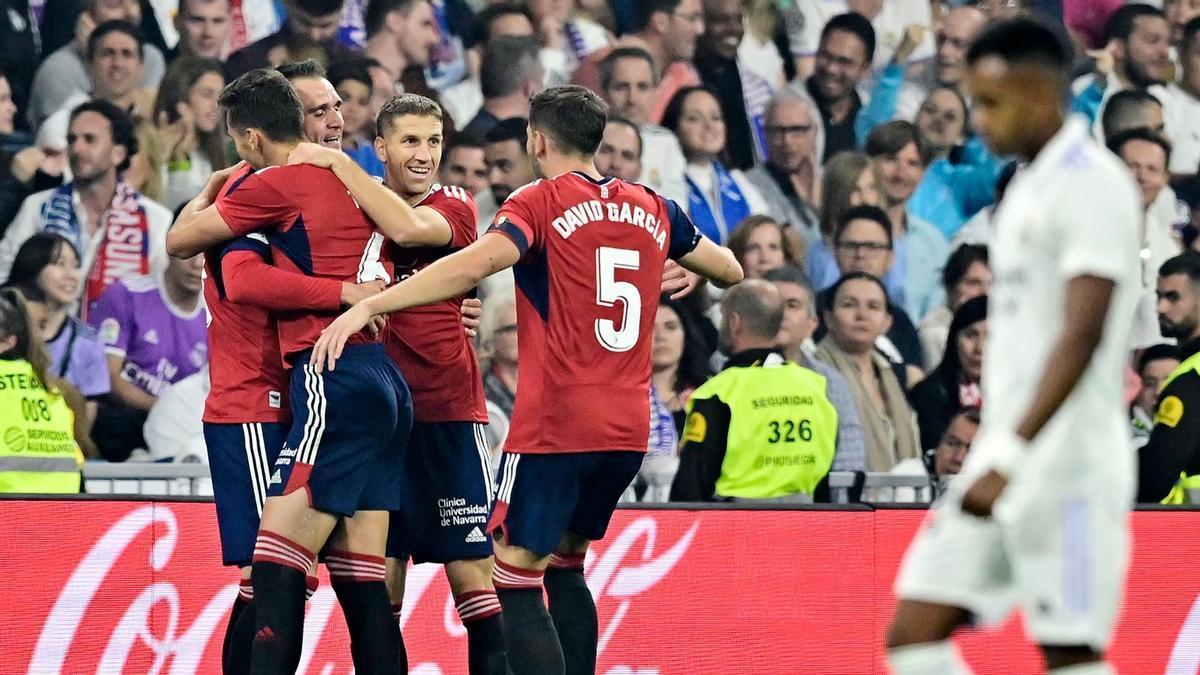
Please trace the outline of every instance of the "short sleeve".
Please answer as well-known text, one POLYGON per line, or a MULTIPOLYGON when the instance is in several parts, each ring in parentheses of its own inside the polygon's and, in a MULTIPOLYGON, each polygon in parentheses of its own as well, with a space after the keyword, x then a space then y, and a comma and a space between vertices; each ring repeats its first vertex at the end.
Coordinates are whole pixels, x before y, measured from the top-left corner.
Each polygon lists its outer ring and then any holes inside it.
POLYGON ((88 321, 97 331, 106 353, 124 356, 128 349, 131 335, 135 332, 131 294, 123 282, 118 282, 106 289, 93 304, 89 312, 88 321))
POLYGON ((676 260, 686 255, 694 250, 703 236, 680 206, 674 201, 668 198, 660 197, 663 201, 670 228, 670 247, 668 253, 669 258, 676 260))
POLYGON ((444 197, 436 205, 435 209, 445 217, 451 229, 451 240, 449 246, 454 249, 464 248, 472 243, 477 237, 477 229, 478 215, 476 203, 470 192, 459 186, 442 185, 441 190, 444 197))
POLYGON ((1062 255, 1059 261, 1059 272, 1067 279, 1088 275, 1118 281, 1128 277, 1139 249, 1138 234, 1142 215, 1139 207, 1137 193, 1130 177, 1128 185, 1120 184, 1123 177, 1111 174, 1107 177, 1084 174, 1075 180, 1069 189, 1059 193, 1061 200, 1054 211, 1054 224, 1062 255))
POLYGON ((509 238, 518 248, 522 256, 530 249, 539 249, 543 243, 541 235, 535 228, 535 198, 540 181, 526 186, 513 193, 500 207, 488 231, 501 233, 509 238))
POLYGON ((269 171, 254 174, 247 177, 237 188, 218 198, 215 205, 222 218, 234 233, 243 235, 263 228, 263 223, 280 223, 289 221, 291 216, 298 214, 299 209, 288 196, 283 194, 270 183, 269 171))

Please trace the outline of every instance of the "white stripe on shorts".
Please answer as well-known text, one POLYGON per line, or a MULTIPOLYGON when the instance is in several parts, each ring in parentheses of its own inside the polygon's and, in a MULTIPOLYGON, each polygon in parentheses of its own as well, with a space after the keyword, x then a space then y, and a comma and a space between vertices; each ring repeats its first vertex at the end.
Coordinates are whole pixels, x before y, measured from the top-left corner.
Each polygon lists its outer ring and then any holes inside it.
POLYGON ((495 487, 493 483, 493 478, 490 463, 492 457, 485 438, 482 424, 477 423, 473 423, 473 430, 475 438, 477 451, 479 456, 486 495, 486 503, 489 509, 493 500, 495 487))
POLYGON ((249 477, 257 512, 260 518, 264 504, 266 489, 266 456, 261 424, 255 423, 242 423, 242 427, 249 477))
POLYGON ((325 428, 326 405, 323 376, 312 363, 307 363, 303 368, 305 389, 308 396, 306 407, 310 418, 306 421, 301 441, 297 450, 296 462, 303 463, 311 466, 315 464, 319 447, 325 428))
POLYGON ((510 453, 505 453, 502 460, 503 466, 503 474, 497 494, 496 500, 506 503, 510 503, 512 489, 515 483, 517 467, 520 458, 520 454, 510 453))

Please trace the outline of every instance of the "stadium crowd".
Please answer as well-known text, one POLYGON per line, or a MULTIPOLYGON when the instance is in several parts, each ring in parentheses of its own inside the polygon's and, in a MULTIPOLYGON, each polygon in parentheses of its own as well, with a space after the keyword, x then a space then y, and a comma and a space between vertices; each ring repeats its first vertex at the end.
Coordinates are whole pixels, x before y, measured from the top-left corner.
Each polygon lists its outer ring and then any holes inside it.
MULTIPOLYGON (((1154 451, 1160 485, 1141 485, 1144 501, 1157 501, 1200 460, 1187 398, 1157 395, 1200 335, 1200 191, 1200 0, 1169 0, 1148 4, 1103 0, 558 0, 7 0, 0 37, 0 281, 24 296, 34 347, 0 346, 0 358, 36 358, 42 341, 50 358, 39 371, 75 412, 74 438, 89 458, 122 461, 206 461, 200 417, 208 381, 201 256, 185 261, 166 256, 166 230, 213 173, 236 162, 216 100, 227 82, 254 68, 277 67, 292 81, 305 108, 305 132, 310 141, 342 150, 371 176, 385 172, 375 145, 375 116, 393 95, 413 91, 437 100, 446 112, 439 180, 475 194, 482 233, 507 197, 535 179, 526 151, 529 97, 547 86, 573 82, 597 91, 610 108, 596 167, 604 174, 645 184, 684 207, 702 233, 733 250, 752 283, 736 292, 705 287, 661 303, 654 326, 650 443, 646 461, 628 499, 725 499, 757 494, 737 482, 736 419, 760 385, 739 389, 713 378, 724 369, 781 360, 797 365, 794 381, 760 386, 824 400, 832 415, 775 429, 775 438, 806 433, 821 447, 814 480, 773 490, 809 497, 828 471, 956 474, 979 423, 981 356, 987 348, 988 223, 1018 162, 992 153, 972 128, 971 98, 963 85, 967 45, 987 22, 1022 10, 1062 21, 1077 45, 1078 63, 1071 107, 1130 169, 1141 191, 1145 215, 1141 253, 1145 291, 1131 335, 1130 432, 1154 451), (325 77, 338 96, 311 84, 325 77)), ((516 309, 510 272, 485 280, 477 340, 493 452, 499 451, 518 390, 516 309)), ((0 338, 18 331, 12 295, 0 294, 0 338)), ((349 283, 331 290, 345 303, 357 290, 349 283)), ((468 308, 465 331, 477 326, 468 308)))

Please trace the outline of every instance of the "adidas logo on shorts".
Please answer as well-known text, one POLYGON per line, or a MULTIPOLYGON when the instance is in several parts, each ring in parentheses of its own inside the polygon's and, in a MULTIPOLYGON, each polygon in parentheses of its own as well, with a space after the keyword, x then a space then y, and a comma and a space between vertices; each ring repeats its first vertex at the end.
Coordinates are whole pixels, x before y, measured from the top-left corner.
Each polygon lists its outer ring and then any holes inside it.
POLYGON ((465 543, 481 543, 486 541, 486 538, 477 525, 471 531, 465 538, 465 543))

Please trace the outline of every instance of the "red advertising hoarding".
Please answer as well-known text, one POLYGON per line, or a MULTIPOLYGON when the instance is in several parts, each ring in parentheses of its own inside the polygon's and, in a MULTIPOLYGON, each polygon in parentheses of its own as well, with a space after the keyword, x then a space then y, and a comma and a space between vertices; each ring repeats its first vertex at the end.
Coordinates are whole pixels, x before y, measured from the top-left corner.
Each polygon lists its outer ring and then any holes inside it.
MULTIPOLYGON (((864 674, 885 672, 881 638, 892 611, 891 578, 923 511, 733 511, 619 510, 607 537, 589 556, 586 574, 600 613, 599 672, 609 675, 744 673, 864 674)), ((0 608, 1 673, 216 673, 226 614, 236 592, 236 573, 220 566, 213 505, 200 503, 77 501, 0 501, 6 527, 0 532, 0 571, 7 584, 0 608)), ((1200 512, 1143 512, 1133 515, 1136 546, 1126 604, 1111 655, 1122 673, 1198 673, 1200 664, 1200 573, 1200 539, 1190 535, 1200 524, 1200 512)), ((466 638, 439 567, 423 565, 410 570, 403 627, 413 672, 425 675, 465 673, 466 638)), ((308 606, 302 673, 337 675, 352 673, 345 628, 323 571, 323 585, 308 606)), ((1037 651, 1022 638, 1018 618, 996 633, 964 635, 960 640, 968 661, 981 674, 1038 672, 1037 651)))

